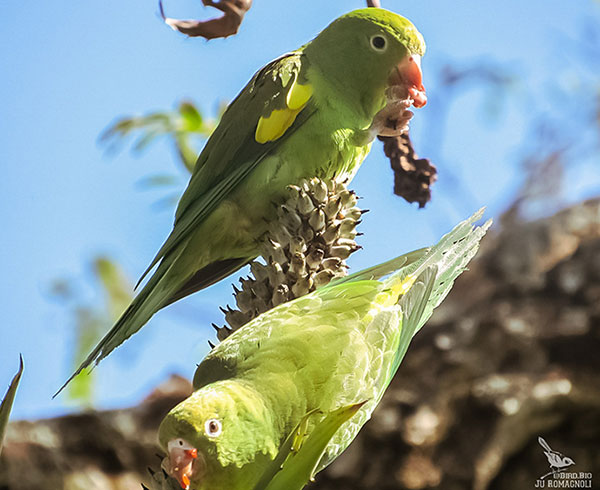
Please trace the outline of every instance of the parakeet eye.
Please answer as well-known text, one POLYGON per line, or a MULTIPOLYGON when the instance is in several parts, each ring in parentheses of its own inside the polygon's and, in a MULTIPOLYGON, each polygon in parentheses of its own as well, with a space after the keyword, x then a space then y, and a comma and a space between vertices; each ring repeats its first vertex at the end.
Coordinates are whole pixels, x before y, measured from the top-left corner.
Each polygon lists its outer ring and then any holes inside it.
POLYGON ((373 49, 379 52, 384 52, 387 48, 387 41, 385 37, 381 35, 375 35, 370 38, 370 43, 373 49))
POLYGON ((222 431, 222 426, 221 422, 217 419, 208 419, 205 423, 205 432, 207 436, 212 438, 216 437, 220 435, 222 431))

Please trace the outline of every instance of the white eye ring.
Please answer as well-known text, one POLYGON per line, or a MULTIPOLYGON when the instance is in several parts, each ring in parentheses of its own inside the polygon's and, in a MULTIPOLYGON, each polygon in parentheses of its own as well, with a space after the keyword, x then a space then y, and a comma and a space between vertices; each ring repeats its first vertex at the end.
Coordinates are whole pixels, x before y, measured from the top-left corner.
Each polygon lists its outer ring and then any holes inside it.
POLYGON ((370 45, 372 49, 376 51, 381 53, 386 51, 388 43, 386 37, 381 34, 377 34, 370 37, 370 45))
POLYGON ((209 437, 214 438, 219 436, 222 432, 222 425, 220 420, 214 418, 206 420, 204 428, 205 428, 205 434, 209 437))

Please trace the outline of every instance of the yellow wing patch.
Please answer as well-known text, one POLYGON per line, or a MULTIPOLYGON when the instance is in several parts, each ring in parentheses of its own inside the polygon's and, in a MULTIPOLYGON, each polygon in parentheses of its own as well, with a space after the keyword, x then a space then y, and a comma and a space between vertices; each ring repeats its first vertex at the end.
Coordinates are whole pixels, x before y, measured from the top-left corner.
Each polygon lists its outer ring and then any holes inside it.
POLYGON ((373 306, 366 316, 361 320, 367 323, 372 321, 376 315, 385 309, 397 304, 400 297, 407 293, 414 284, 416 280, 416 276, 410 274, 401 281, 395 284, 390 288, 383 291, 376 295, 373 302, 373 306))
POLYGON ((407 293, 414 284, 417 278, 413 275, 408 275, 403 281, 399 283, 394 285, 391 289, 394 296, 399 297, 407 293))
POLYGON ((291 110, 301 110, 306 104, 312 95, 313 91, 312 85, 308 84, 304 85, 294 82, 292 86, 288 92, 286 99, 286 103, 287 107, 291 110))
POLYGON ((400 297, 407 293, 414 284, 417 278, 413 275, 409 274, 402 280, 394 284, 389 288, 379 293, 375 298, 373 302, 376 305, 383 307, 390 306, 397 303, 400 297))
POLYGON ((282 136, 285 132, 293 123, 297 115, 304 107, 312 95, 313 89, 310 84, 302 85, 298 83, 295 79, 287 94, 285 104, 286 107, 282 109, 274 109, 267 117, 261 116, 258 122, 255 134, 255 140, 261 144, 276 140, 282 136))

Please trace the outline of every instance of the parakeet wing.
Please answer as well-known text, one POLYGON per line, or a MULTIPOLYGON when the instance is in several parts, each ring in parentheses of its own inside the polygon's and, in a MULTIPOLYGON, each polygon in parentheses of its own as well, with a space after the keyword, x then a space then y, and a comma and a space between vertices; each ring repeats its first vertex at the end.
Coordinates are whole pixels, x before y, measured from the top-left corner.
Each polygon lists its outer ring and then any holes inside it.
MULTIPOLYGON (((483 209, 462 222, 432 247, 410 253, 343 279, 351 281, 346 287, 351 285, 353 281, 361 281, 372 278, 382 278, 395 272, 383 282, 391 291, 399 284, 404 284, 409 276, 415 277, 415 281, 408 291, 400 297, 399 305, 402 313, 400 335, 391 366, 383 386, 387 386, 397 371, 413 337, 430 317, 433 311, 441 302, 451 289, 455 279, 465 270, 466 266, 478 250, 480 241, 491 224, 491 219, 482 226, 474 228, 473 224, 482 218, 483 209)), ((360 412, 341 428, 332 440, 319 466, 320 471, 336 458, 352 441, 360 428, 370 416, 370 411, 360 412)), ((373 319, 373 324, 382 317, 389 329, 396 329, 392 323, 397 322, 390 311, 382 311, 373 319)), ((376 399, 374 405, 368 404, 366 408, 371 410, 380 400, 376 399)), ((374 386, 382 386, 378 380, 374 386)), ((374 328, 375 334, 381 329, 374 328)), ((381 390, 378 397, 384 394, 381 390)))
POLYGON ((301 427, 310 415, 309 413, 289 435, 282 445, 280 452, 277 457, 272 463, 259 483, 255 486, 253 490, 300 490, 305 487, 315 474, 315 470, 329 441, 340 427, 358 412, 365 402, 361 402, 342 407, 325 415, 310 434, 303 434, 301 427))
POLYGON ((323 288, 334 287, 344 283, 353 282, 360 280, 378 280, 399 270, 412 264, 417 262, 425 256, 430 249, 428 248, 423 248, 408 253, 392 259, 388 261, 357 272, 348 276, 333 280, 323 288))
MULTIPOLYGON (((407 265, 399 272, 400 278, 410 276, 419 277, 428 267, 437 266, 437 273, 434 286, 417 330, 429 319, 435 309, 443 300, 452 288, 455 279, 465 270, 467 265, 477 252, 481 240, 493 222, 489 220, 481 226, 473 227, 474 223, 481 219, 485 209, 482 208, 466 220, 460 223, 450 232, 442 237, 438 243, 426 250, 426 252, 419 260, 407 265)), ((394 281, 394 275, 387 280, 394 281)))
POLYGON ((352 282, 351 287, 323 288, 290 302, 281 305, 259 316, 233 334, 211 351, 199 365, 194 375, 193 383, 195 391, 214 381, 236 377, 238 369, 246 369, 248 364, 259 353, 263 365, 274 365, 289 352, 292 359, 297 353, 293 352, 297 347, 291 338, 296 330, 301 338, 307 329, 299 325, 299 318, 303 326, 317 326, 327 322, 333 325, 339 322, 357 322, 369 311, 372 301, 383 285, 379 281, 365 281, 352 282), (259 343, 262 347, 258 353, 255 348, 259 343), (288 332, 283 336, 279 335, 284 329, 288 332), (344 304, 344 309, 340 310, 340 304, 344 304), (264 342, 269 337, 269 343, 264 342))
POLYGON ((289 92, 299 85, 298 80, 302 76, 303 64, 302 52, 293 52, 277 59, 267 65, 257 73, 229 106, 199 157, 189 184, 181 198, 177 210, 173 230, 141 278, 140 282, 159 261, 177 247, 194 229, 236 188, 267 156, 271 154, 309 118, 314 114, 315 108, 310 102, 310 93, 299 107, 294 106, 290 109, 289 92), (282 134, 275 134, 274 138, 262 143, 257 142, 256 128, 260 119, 277 110, 287 110, 288 119, 279 125, 283 130, 282 134))
POLYGON ((339 456, 355 438, 357 433, 369 418, 374 408, 378 405, 389 383, 393 377, 415 333, 421 325, 421 321, 432 292, 436 277, 437 268, 432 266, 421 273, 407 293, 402 296, 399 303, 400 308, 384 310, 378 313, 373 319, 366 332, 370 342, 376 345, 386 346, 394 351, 389 353, 395 358, 386 370, 384 359, 388 354, 382 351, 378 357, 372 360, 372 368, 370 372, 373 378, 362 387, 362 396, 369 396, 365 409, 360 411, 349 421, 344 424, 331 439, 315 471, 321 471, 339 456))
POLYGON ((214 262, 196 272, 176 293, 171 296, 164 306, 166 306, 215 283, 228 276, 247 264, 253 259, 243 258, 226 259, 214 262))

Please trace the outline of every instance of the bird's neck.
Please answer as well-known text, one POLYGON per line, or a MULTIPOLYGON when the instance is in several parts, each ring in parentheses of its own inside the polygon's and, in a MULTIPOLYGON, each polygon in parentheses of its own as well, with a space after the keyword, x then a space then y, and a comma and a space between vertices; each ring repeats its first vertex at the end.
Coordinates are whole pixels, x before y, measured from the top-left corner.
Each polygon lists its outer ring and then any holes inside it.
POLYGON ((351 73, 345 71, 343 66, 330 73, 325 73, 320 68, 320 63, 310 63, 307 72, 307 78, 314 88, 313 98, 317 107, 326 109, 335 115, 335 119, 341 128, 346 128, 358 131, 364 130, 370 126, 377 112, 385 106, 385 85, 372 90, 367 90, 351 80, 351 73))

